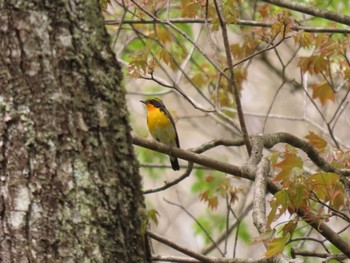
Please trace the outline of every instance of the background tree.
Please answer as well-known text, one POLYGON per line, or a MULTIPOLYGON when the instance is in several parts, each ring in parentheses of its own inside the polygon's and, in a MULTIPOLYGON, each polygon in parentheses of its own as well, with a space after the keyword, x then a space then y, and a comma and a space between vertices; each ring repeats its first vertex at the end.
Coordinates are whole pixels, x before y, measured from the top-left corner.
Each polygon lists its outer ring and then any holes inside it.
POLYGON ((0 161, 0 223, 0 262, 147 262, 144 233, 143 200, 137 166, 132 149, 124 93, 120 83, 122 78, 119 66, 110 48, 98 1, 0 1, 0 8, 0 161))
POLYGON ((146 200, 155 223, 149 236, 160 242, 154 242, 154 260, 170 260, 180 262, 249 262, 303 260, 341 261, 350 257, 349 234, 349 137, 348 101, 349 87, 349 42, 348 38, 350 19, 347 15, 350 7, 348 1, 283 1, 229 0, 196 1, 192 0, 172 1, 124 1, 114 0, 105 5, 106 23, 112 36, 112 46, 125 69, 129 102, 132 108, 135 133, 133 144, 164 153, 171 153, 190 163, 182 163, 182 174, 165 172, 164 167, 169 167, 166 156, 137 147, 138 154, 144 168, 146 200), (138 101, 145 96, 162 97, 176 118, 181 146, 187 150, 169 148, 141 138, 147 136, 143 106, 138 101), (184 257, 166 250, 164 244, 188 255, 184 257))

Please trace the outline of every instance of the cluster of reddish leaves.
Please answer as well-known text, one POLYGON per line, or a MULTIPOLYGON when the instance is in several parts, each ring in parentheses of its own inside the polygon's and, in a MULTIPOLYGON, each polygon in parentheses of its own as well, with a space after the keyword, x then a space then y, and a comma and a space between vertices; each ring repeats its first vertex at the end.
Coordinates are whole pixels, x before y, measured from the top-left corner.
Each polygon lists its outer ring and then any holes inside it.
MULTIPOLYGON (((278 237, 271 240, 268 244, 268 249, 265 255, 268 257, 281 253, 287 242, 297 228, 299 220, 298 211, 302 209, 309 219, 315 218, 328 221, 331 211, 338 211, 343 206, 345 201, 344 194, 344 188, 340 180, 340 175, 329 172, 317 172, 313 174, 306 174, 303 168, 304 162, 293 147, 287 145, 283 154, 275 153, 271 155, 272 167, 277 169, 278 172, 274 179, 275 182, 280 184, 282 189, 276 193, 270 201, 271 210, 268 216, 267 227, 271 228, 273 223, 284 215, 289 215, 289 219, 283 225, 278 237)), ((311 131, 306 137, 309 141, 320 152, 324 152, 327 146, 327 142, 322 138, 311 131)))
POLYGON ((350 72, 349 65, 345 55, 348 49, 348 39, 343 39, 339 40, 326 34, 313 34, 302 32, 298 32, 294 34, 294 41, 304 48, 313 46, 313 51, 310 56, 300 57, 299 62, 299 66, 303 72, 306 72, 313 76, 317 76, 319 80, 311 86, 313 99, 319 99, 323 107, 328 101, 335 102, 336 84, 332 82, 335 77, 340 80, 344 81, 349 79, 347 73, 350 72))
POLYGON ((327 141, 325 139, 311 131, 305 138, 307 139, 310 144, 314 146, 319 153, 324 155, 325 158, 326 156, 327 161, 331 163, 334 166, 341 169, 344 168, 350 168, 350 151, 346 151, 339 149, 335 149, 329 145, 327 141))
POLYGON ((205 177, 205 180, 207 183, 206 189, 199 193, 200 200, 206 202, 208 205, 208 207, 214 210, 216 209, 219 203, 219 197, 224 198, 225 198, 227 194, 230 196, 231 203, 237 200, 238 199, 237 194, 237 189, 233 186, 228 178, 224 176, 216 176, 210 175, 205 177))

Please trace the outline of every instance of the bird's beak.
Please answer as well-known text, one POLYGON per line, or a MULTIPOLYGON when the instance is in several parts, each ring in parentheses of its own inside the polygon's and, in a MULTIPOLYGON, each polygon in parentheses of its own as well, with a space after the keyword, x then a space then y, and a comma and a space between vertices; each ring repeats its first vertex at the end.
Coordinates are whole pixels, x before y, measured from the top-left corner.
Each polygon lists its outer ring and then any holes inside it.
POLYGON ((142 101, 141 99, 140 103, 141 102, 145 104, 146 104, 146 101, 142 101))

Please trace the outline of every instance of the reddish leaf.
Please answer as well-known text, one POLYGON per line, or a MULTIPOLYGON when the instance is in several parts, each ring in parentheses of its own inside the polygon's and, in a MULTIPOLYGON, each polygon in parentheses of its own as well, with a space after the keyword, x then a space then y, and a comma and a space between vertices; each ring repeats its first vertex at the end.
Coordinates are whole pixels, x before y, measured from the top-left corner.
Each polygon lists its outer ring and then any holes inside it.
POLYGON ((336 55, 342 54, 343 52, 342 48, 338 41, 338 40, 335 39, 326 34, 318 34, 317 36, 315 45, 321 55, 327 57, 331 56, 336 55))
POLYGON ((299 62, 299 66, 303 71, 308 72, 311 74, 318 74, 324 71, 327 71, 327 68, 328 62, 324 57, 320 56, 312 55, 314 56, 306 57, 300 57, 299 62))
POLYGON ((176 65, 173 58, 169 52, 164 48, 162 48, 159 53, 159 58, 162 60, 173 69, 177 68, 176 67, 176 65))
POLYGON ((128 71, 129 75, 136 78, 146 75, 148 71, 147 70, 147 65, 148 67, 147 60, 147 54, 146 50, 136 51, 131 57, 131 60, 128 66, 128 71))
POLYGON ((191 0, 182 0, 181 3, 180 7, 181 11, 181 16, 184 17, 188 17, 193 18, 198 14, 196 13, 200 10, 199 4, 198 6, 197 1, 191 0))
POLYGON ((344 151, 338 151, 335 156, 334 160, 332 164, 337 166, 339 168, 349 168, 350 166, 350 151, 342 152, 344 151))
POLYGON ((209 191, 210 190, 207 190, 203 192, 200 195, 200 200, 203 201, 207 202, 209 207, 210 208, 214 210, 217 208, 218 204, 218 198, 215 194, 215 196, 210 196, 209 191))
POLYGON ((195 85, 200 86, 198 87, 204 86, 208 81, 204 74, 201 72, 198 73, 194 74, 191 79, 195 85))
POLYGON ((286 158, 282 161, 272 166, 279 168, 283 170, 279 172, 275 178, 274 181, 282 181, 286 180, 294 168, 303 168, 303 162, 301 158, 294 153, 286 152, 284 157, 286 158))
POLYGON ((319 99, 323 107, 325 105, 328 100, 330 100, 334 102, 335 100, 334 92, 330 85, 326 82, 321 82, 323 83, 314 84, 311 88, 313 92, 312 97, 314 99, 319 99))
POLYGON ((231 44, 230 46, 230 50, 235 59, 239 59, 243 58, 245 54, 244 55, 244 50, 242 46, 240 44, 236 43, 235 44, 231 44))
POLYGON ((312 45, 314 38, 314 36, 310 33, 302 31, 298 31, 293 34, 293 36, 294 42, 304 48, 308 48, 311 44, 312 45))
POLYGON ((297 225, 297 222, 293 220, 290 221, 286 224, 284 225, 282 229, 283 233, 283 235, 286 235, 288 232, 291 236, 293 234, 295 229, 297 225))
POLYGON ((306 136, 305 137, 311 145, 312 145, 320 152, 324 152, 325 149, 327 145, 327 141, 325 140, 321 137, 314 133, 315 132, 310 131, 308 135, 306 136))
POLYGON ((235 67, 234 69, 234 73, 237 86, 239 91, 243 90, 242 89, 242 85, 243 83, 247 78, 248 72, 246 67, 235 67))
POLYGON ((163 26, 157 25, 156 28, 157 39, 162 43, 164 44, 168 42, 172 41, 172 37, 169 31, 164 28, 163 26))
POLYGON ((264 4, 266 3, 262 4, 258 7, 258 10, 257 10, 262 18, 265 18, 269 16, 271 12, 271 5, 269 4, 264 4))
POLYGON ((344 186, 342 184, 338 183, 333 193, 332 200, 332 205, 335 209, 339 210, 341 206, 343 206, 345 203, 344 186))

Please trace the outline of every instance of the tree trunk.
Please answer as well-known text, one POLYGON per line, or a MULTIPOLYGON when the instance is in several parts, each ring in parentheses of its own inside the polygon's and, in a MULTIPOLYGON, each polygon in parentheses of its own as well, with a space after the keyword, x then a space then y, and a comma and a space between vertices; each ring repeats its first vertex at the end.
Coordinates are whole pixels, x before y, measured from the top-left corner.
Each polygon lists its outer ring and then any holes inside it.
POLYGON ((121 86, 121 71, 109 46, 108 39, 97 0, 48 1, 28 0, 26 1, 0 1, 0 214, 0 262, 147 262, 142 228, 144 210, 140 178, 131 143, 124 92, 121 86))

